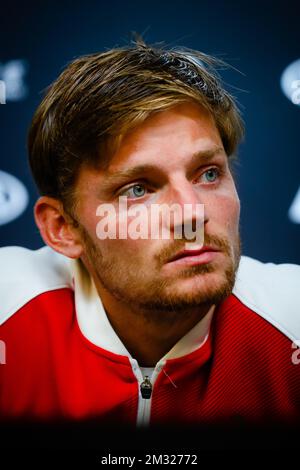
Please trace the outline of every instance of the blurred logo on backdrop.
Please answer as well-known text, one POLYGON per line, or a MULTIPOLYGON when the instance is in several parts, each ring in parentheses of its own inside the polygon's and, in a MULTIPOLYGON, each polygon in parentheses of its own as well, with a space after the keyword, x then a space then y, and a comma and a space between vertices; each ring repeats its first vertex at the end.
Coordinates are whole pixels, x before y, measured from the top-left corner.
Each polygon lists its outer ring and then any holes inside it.
POLYGON ((288 213, 289 218, 292 222, 300 224, 300 186, 293 200, 288 213))
MULTIPOLYGON (((281 88, 285 96, 296 106, 300 106, 300 59, 297 59, 288 65, 284 70, 281 76, 280 82, 281 88)), ((288 212, 288 216, 291 221, 295 223, 300 223, 300 186, 294 197, 291 205, 288 212)))
POLYGON ((28 205, 29 199, 28 191, 22 182, 14 176, 10 174, 0 170, 0 225, 3 225, 14 220, 20 216, 25 210, 28 205))
POLYGON ((10 101, 15 102, 23 100, 27 97, 28 93, 28 89, 25 82, 25 79, 28 68, 27 61, 19 59, 20 60, 11 60, 5 63, 0 63, 0 104, 4 104, 10 101))
POLYGON ((300 59, 297 59, 287 66, 284 70, 281 76, 280 82, 281 88, 285 96, 295 105, 300 106, 300 59))
POLYGON ((6 104, 6 89, 5 82, 2 80, 0 80, 0 104, 6 104))

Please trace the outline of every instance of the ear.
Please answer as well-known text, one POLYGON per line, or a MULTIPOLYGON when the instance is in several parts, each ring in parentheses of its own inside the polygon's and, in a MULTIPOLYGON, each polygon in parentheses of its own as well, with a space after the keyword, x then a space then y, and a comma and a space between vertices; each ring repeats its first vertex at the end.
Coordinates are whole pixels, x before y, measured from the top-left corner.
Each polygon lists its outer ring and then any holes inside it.
POLYGON ((83 249, 79 232, 73 225, 71 217, 66 214, 60 201, 54 198, 46 196, 42 196, 37 201, 34 207, 34 213, 35 221, 39 229, 44 242, 56 251, 70 258, 78 258, 81 256, 83 249))

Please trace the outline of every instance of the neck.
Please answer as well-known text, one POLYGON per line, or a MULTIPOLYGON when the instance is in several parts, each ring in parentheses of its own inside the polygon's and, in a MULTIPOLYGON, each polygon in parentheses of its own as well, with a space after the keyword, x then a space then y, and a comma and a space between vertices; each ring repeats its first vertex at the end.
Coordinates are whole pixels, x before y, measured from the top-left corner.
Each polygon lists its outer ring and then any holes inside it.
POLYGON ((157 310, 149 312, 124 303, 118 300, 99 284, 95 282, 96 287, 102 303, 105 309, 109 320, 114 330, 129 352, 138 362, 141 367, 154 367, 159 360, 188 332, 203 318, 204 318, 211 308, 213 304, 200 304, 195 307, 178 311, 157 310))

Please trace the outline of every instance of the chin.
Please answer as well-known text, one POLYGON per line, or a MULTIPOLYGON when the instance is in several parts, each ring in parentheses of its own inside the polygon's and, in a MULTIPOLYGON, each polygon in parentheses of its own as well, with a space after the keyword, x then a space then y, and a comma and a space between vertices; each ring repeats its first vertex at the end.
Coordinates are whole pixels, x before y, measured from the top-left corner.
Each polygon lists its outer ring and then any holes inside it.
POLYGON ((233 280, 227 278, 225 273, 217 272, 207 272, 209 273, 199 274, 192 277, 177 280, 175 284, 167 289, 167 295, 174 299, 188 299, 197 303, 209 302, 211 298, 211 302, 220 301, 228 296, 232 292, 233 284, 233 280))

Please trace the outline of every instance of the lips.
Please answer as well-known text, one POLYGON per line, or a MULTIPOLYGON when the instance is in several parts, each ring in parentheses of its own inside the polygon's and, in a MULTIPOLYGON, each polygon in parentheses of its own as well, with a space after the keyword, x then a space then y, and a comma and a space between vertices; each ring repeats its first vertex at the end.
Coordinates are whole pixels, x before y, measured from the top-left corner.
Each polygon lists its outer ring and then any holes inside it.
POLYGON ((215 248, 209 246, 205 246, 200 249, 194 249, 186 250, 186 249, 181 251, 171 258, 168 262, 172 262, 177 261, 181 259, 190 259, 192 260, 200 257, 205 253, 212 253, 220 251, 215 248))

